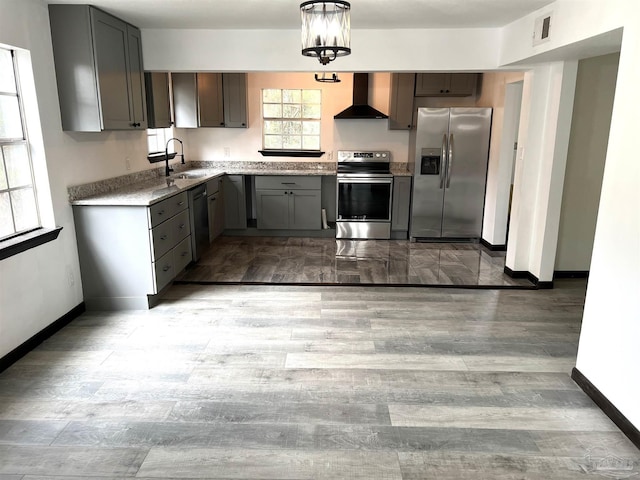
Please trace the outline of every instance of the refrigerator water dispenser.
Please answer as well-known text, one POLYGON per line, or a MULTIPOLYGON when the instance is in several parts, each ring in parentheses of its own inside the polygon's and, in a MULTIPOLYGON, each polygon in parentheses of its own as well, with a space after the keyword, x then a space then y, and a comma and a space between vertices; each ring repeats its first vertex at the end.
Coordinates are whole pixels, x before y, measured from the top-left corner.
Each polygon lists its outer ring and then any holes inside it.
POLYGON ((421 151, 421 156, 420 175, 440 175, 441 153, 441 149, 423 148, 421 151))

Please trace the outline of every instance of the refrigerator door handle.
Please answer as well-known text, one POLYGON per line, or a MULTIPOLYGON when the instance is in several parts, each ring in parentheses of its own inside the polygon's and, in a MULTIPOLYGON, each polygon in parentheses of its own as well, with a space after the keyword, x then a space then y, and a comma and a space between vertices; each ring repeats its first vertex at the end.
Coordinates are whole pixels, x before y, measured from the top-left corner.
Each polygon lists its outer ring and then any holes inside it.
POLYGON ((450 188, 451 175, 451 171, 454 158, 454 138, 453 134, 450 134, 448 149, 448 160, 447 169, 446 184, 446 188, 450 188))
POLYGON ((442 144, 441 149, 441 156, 439 172, 439 189, 442 189, 444 186, 444 171, 446 167, 447 161, 447 135, 443 134, 442 144))

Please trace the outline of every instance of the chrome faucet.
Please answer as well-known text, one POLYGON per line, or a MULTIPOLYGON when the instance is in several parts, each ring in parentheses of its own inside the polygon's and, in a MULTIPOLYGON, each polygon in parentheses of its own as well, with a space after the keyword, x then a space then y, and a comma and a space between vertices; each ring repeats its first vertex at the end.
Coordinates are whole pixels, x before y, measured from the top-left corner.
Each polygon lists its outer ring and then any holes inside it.
POLYGON ((165 160, 166 164, 165 171, 165 175, 168 177, 173 170, 173 169, 169 167, 169 159, 168 146, 171 141, 176 141, 180 143, 181 147, 181 164, 185 164, 184 155, 183 143, 180 139, 173 137, 175 138, 170 138, 167 142, 165 148, 165 160))

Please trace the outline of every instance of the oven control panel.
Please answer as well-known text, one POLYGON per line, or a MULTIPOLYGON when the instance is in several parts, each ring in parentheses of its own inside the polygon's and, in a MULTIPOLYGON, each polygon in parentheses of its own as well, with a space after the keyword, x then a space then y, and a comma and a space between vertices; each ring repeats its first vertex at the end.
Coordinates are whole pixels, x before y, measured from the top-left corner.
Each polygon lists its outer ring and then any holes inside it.
POLYGON ((338 162, 359 162, 363 161, 370 162, 390 162, 391 155, 389 151, 354 151, 338 150, 338 162))

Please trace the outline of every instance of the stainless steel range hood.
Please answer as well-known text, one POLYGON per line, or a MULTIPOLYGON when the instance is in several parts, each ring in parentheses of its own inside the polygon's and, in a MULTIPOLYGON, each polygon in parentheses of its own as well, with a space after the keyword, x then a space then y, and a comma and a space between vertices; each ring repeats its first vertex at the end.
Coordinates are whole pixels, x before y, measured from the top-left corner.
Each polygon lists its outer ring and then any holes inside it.
POLYGON ((353 105, 334 116, 334 119, 386 119, 388 116, 372 107, 368 103, 368 89, 369 73, 353 73, 353 105))

